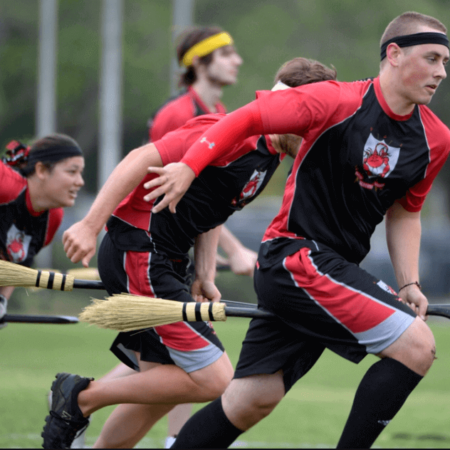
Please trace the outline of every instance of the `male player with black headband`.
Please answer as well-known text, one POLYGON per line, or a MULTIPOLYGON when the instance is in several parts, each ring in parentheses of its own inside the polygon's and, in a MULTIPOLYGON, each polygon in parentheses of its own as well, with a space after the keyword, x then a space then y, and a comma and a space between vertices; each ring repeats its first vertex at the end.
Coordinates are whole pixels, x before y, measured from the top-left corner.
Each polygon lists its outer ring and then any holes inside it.
MULTIPOLYGON (((35 141, 30 148, 17 141, 13 141, 7 145, 7 155, 0 164, 0 259, 30 267, 35 256, 42 248, 51 242, 63 218, 63 207, 73 206, 79 189, 84 185, 82 174, 84 167, 84 160, 82 152, 76 141, 66 135, 54 134, 35 141)), ((5 315, 7 302, 15 287, 0 287, 0 320, 5 315)))
MULTIPOLYGON (((82 260, 86 266, 95 251, 97 236, 107 220, 108 232, 101 244, 98 261, 100 275, 109 293, 129 292, 134 294, 193 302, 186 280, 187 253, 195 239, 196 277, 191 290, 197 300, 220 300, 220 294, 214 284, 218 228, 230 215, 252 201, 265 187, 278 165, 283 154, 296 155, 302 138, 295 136, 254 136, 234 146, 232 154, 213 162, 192 187, 175 215, 167 211, 155 216, 151 212, 152 205, 142 199, 148 191, 142 186, 155 175, 147 175, 147 166, 179 161, 186 150, 211 125, 223 119, 225 115, 214 114, 194 118, 183 127, 165 135, 163 139, 134 150, 119 164, 102 189, 86 217, 66 231, 63 238, 67 255, 74 262, 82 260)), ((53 386, 53 407, 43 434, 45 448, 67 448, 75 435, 88 421, 85 417, 106 405, 119 404, 106 423, 95 446, 101 448, 132 448, 158 420, 179 403, 211 401, 221 395, 232 378, 233 368, 211 325, 203 322, 191 323, 178 323, 130 333, 120 333, 111 348, 117 357, 139 373, 108 381, 94 381, 74 375, 59 374, 53 386)), ((297 57, 282 67, 276 77, 289 86, 277 83, 275 89, 336 78, 336 72, 315 61, 297 57)))
POLYGON ((427 299, 421 292, 418 266, 421 228, 420 211, 434 179, 446 160, 450 150, 450 131, 427 106, 446 74, 445 66, 449 58, 449 44, 446 27, 437 19, 414 12, 408 12, 399 16, 388 25, 381 39, 381 63, 379 76, 374 79, 349 83, 329 82, 276 92, 258 92, 256 101, 236 111, 208 130, 185 155, 181 162, 164 170, 150 170, 162 174, 161 179, 148 183, 148 188, 160 184, 146 199, 166 193, 166 197, 154 209, 155 213, 170 204, 172 212, 180 195, 210 160, 226 153, 233 144, 249 135, 265 133, 296 133, 304 138, 286 186, 281 210, 266 231, 259 254, 255 282, 259 305, 277 315, 280 321, 252 320, 244 343, 234 378, 223 395, 193 416, 182 429, 173 448, 226 448, 241 434, 270 413, 294 383, 310 369, 326 347, 356 364, 370 353, 382 358, 370 367, 359 385, 349 417, 338 444, 338 448, 369 448, 392 419, 431 366, 435 356, 435 338, 425 322, 427 299), (386 217, 387 242, 399 289, 397 294, 384 283, 358 267, 370 248, 370 238, 376 226, 386 217))

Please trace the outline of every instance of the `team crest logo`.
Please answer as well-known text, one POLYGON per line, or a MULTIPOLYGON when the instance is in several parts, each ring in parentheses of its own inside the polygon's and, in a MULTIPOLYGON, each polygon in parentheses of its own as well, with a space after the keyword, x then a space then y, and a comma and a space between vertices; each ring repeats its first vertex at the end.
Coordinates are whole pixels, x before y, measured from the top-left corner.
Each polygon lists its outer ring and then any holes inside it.
POLYGON ((398 160, 400 152, 400 148, 392 147, 383 141, 384 140, 378 141, 371 133, 364 147, 363 160, 363 166, 366 173, 369 177, 377 177, 386 178, 394 169, 398 160))
POLYGON ((21 231, 13 224, 7 233, 6 240, 6 247, 8 255, 11 261, 15 263, 19 263, 25 260, 28 254, 28 251, 32 236, 27 235, 22 231, 21 231))
POLYGON ((238 199, 234 199, 232 203, 234 206, 238 203, 245 202, 256 194, 258 190, 262 184, 264 180, 266 175, 266 171, 262 172, 255 169, 250 179, 246 184, 240 194, 238 199))
POLYGON ((393 147, 389 145, 383 140, 376 139, 372 134, 370 134, 365 144, 363 154, 363 171, 357 165, 355 172, 356 180, 363 188, 371 190, 374 189, 382 189, 385 184, 380 180, 387 178, 394 169, 399 158, 400 152, 400 147, 393 147))

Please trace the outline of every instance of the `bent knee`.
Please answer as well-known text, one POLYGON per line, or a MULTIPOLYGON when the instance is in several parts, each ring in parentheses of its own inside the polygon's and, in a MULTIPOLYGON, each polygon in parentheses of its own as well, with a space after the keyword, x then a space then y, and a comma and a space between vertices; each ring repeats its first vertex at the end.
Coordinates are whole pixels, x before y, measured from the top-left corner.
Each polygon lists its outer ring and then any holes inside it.
POLYGON ((432 332, 425 322, 421 318, 416 318, 409 328, 402 334, 398 340, 381 353, 382 356, 388 356, 401 362, 409 368, 422 376, 428 371, 436 357, 436 346, 434 337, 432 332))

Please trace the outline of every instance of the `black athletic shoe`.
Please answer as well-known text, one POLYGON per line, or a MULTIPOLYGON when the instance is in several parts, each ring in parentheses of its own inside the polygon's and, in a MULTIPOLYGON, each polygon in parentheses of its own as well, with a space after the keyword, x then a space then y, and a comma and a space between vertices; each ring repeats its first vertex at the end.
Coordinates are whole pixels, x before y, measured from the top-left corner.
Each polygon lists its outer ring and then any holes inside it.
POLYGON ((79 433, 83 431, 89 424, 89 418, 84 417, 78 405, 77 398, 80 391, 85 390, 93 378, 87 378, 67 373, 58 373, 51 387, 52 393, 52 405, 50 413, 46 418, 46 423, 43 431, 41 435, 44 439, 43 444, 43 448, 48 449, 69 449, 73 441, 79 433))

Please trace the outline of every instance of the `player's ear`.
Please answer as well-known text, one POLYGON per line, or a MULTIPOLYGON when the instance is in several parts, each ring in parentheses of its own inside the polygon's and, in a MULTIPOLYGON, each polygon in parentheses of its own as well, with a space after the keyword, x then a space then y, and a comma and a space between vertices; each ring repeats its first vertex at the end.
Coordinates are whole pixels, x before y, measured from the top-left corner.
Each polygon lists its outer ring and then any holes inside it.
POLYGON ((43 180, 48 176, 49 172, 48 168, 41 162, 39 160, 35 165, 35 173, 37 177, 41 180, 43 180))
POLYGON ((386 57, 388 61, 392 66, 397 67, 399 63, 399 58, 403 53, 402 49, 395 43, 390 43, 392 44, 389 44, 386 50, 386 57))

